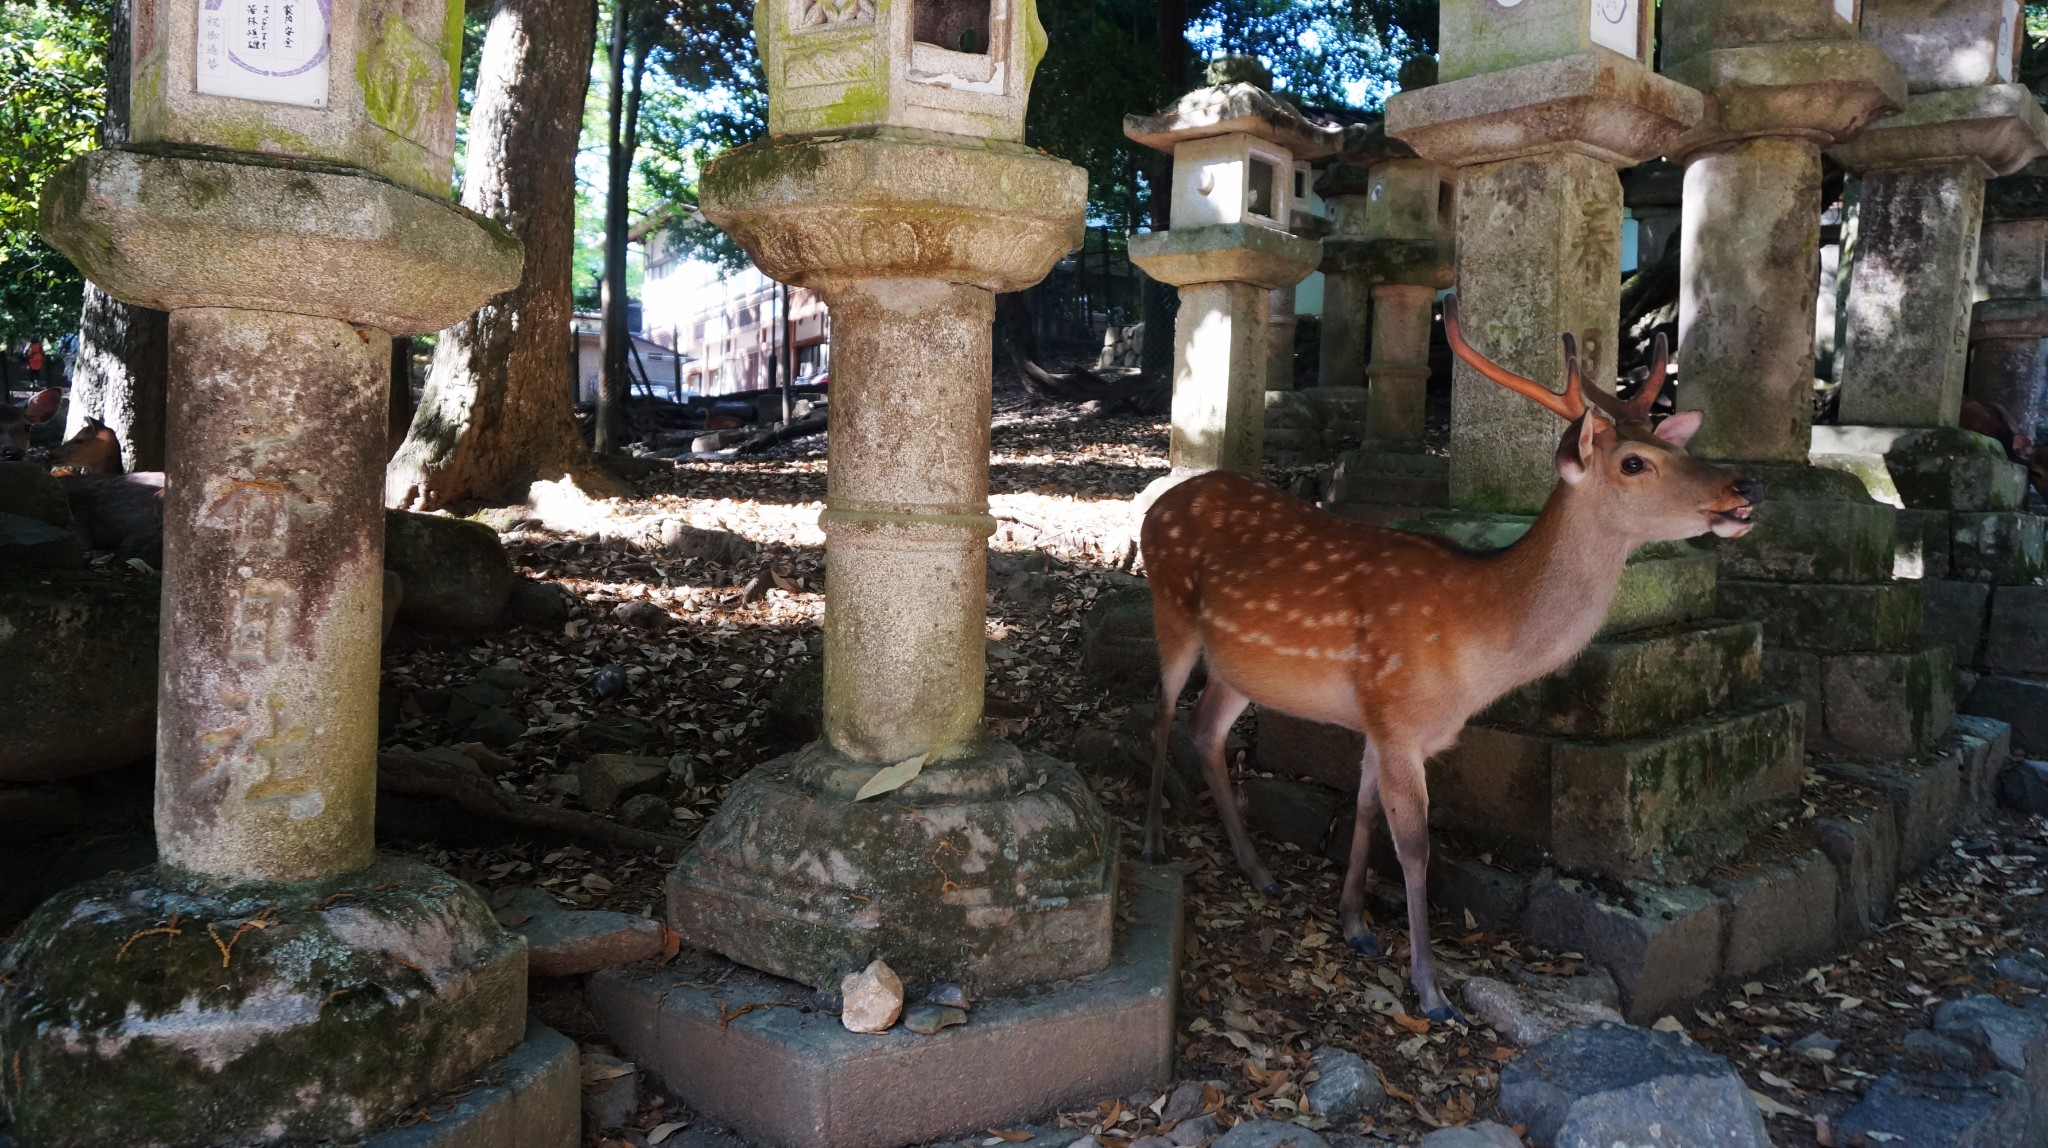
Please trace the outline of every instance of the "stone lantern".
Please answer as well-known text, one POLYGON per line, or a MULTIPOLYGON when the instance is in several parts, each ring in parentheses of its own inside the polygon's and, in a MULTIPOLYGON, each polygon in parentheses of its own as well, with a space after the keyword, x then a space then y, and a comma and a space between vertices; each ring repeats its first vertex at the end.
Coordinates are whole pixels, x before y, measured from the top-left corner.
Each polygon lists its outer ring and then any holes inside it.
POLYGON ((573 1044, 525 1023, 525 943, 504 933, 471 887, 415 862, 378 859, 373 837, 389 338, 442 330, 519 280, 521 248, 508 231, 448 202, 462 5, 445 2, 159 0, 135 10, 130 145, 92 152, 64 168, 43 191, 43 234, 116 299, 170 311, 163 601, 155 813, 159 863, 149 871, 79 885, 46 902, 0 959, 0 1046, 11 1068, 0 1091, 24 1148, 128 1142, 175 1145, 359 1140, 484 1074, 507 1085, 482 1106, 520 1107, 504 1144, 566 1144, 577 1130, 573 1044), (525 1039, 529 1051, 490 1068, 525 1039))
MULTIPOLYGON (((1464 316, 1479 344, 1508 368, 1560 390, 1564 375, 1558 332, 1576 331, 1589 378, 1611 378, 1616 360, 1614 320, 1619 308, 1622 196, 1615 170, 1660 154, 1702 115, 1700 93, 1649 71, 1649 11, 1640 0, 1446 0, 1441 9, 1439 83, 1392 96, 1387 105, 1386 132, 1432 163, 1457 170, 1456 277, 1464 316)), ((1457 365, 1454 373, 1449 494, 1454 507, 1534 514, 1553 486, 1557 431, 1552 416, 1457 365)))
POLYGON ((2015 173, 2048 148, 2048 120, 2029 89, 2013 81, 2019 28, 2016 5, 2007 0, 1866 0, 1862 31, 1904 70, 1910 95, 1903 111, 1878 122, 1829 154, 1858 177, 1857 238, 1846 311, 1841 417, 1844 423, 1899 427, 1955 426, 1965 375, 1986 179, 2015 173))
POLYGON ((2004 410, 2020 430, 2040 442, 2042 429, 2048 429, 2048 163, 2037 159, 2021 172, 1987 184, 1985 219, 1980 245, 1979 298, 1973 309, 1968 387, 1969 396, 2004 410))
POLYGON ((1172 155, 1171 230, 1132 236, 1130 260, 1152 277, 1180 288, 1181 306, 1177 317, 1171 455, 1175 470, 1232 469, 1256 473, 1263 449, 1265 402, 1271 356, 1269 292, 1292 287, 1317 268, 1319 244, 1290 232, 1296 208, 1296 165, 1334 152, 1340 133, 1308 122, 1292 107, 1251 83, 1231 83, 1194 90, 1158 116, 1126 116, 1124 133, 1133 140, 1172 155))
MULTIPOLYGON (((756 970, 720 989, 694 980, 607 979, 593 989, 594 1005, 635 1058, 693 1106, 769 1143, 860 1147, 914 1142, 1024 1116, 1023 1111, 1149 1080, 1171 1063, 1171 971, 1163 958, 1091 1000, 1047 991, 1032 1006, 1032 1036, 985 1040, 1000 1000, 1028 985, 1086 976, 1121 958, 1113 933, 1119 879, 1115 828, 1070 765, 1023 752, 983 729, 992 325, 995 293, 1029 287, 1083 239, 1087 173, 1020 143, 1030 76, 1045 45, 1030 0, 944 6, 908 0, 766 0, 759 10, 773 136, 724 153, 702 175, 702 210, 776 280, 821 291, 832 311, 834 346, 826 510, 822 740, 744 775, 668 879, 668 918, 686 944, 756 970), (878 959, 915 994, 951 982, 980 999, 966 1034, 854 1039, 830 1014, 731 1025, 731 984, 757 985, 763 1000, 787 1000, 797 982, 829 992, 878 959), (964 1067, 1029 1086, 938 1096, 964 1067), (1039 1038, 1066 1040, 1071 1057, 1040 1056, 1039 1038), (850 1082, 878 1071, 896 1083, 869 1088, 850 1082)), ((1284 162, 1270 191, 1285 195, 1284 162)))

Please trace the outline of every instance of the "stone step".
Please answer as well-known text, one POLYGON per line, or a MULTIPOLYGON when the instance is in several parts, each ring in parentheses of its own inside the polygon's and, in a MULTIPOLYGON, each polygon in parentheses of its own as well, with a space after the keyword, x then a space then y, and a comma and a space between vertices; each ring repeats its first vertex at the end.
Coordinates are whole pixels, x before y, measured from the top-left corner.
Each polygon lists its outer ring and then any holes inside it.
POLYGON ((1366 418, 1368 392, 1366 387, 1317 386, 1302 389, 1296 392, 1306 399, 1331 423, 1349 423, 1362 425, 1366 418))
POLYGON ((1796 802, 1803 765, 1803 707, 1798 703, 1771 698, 1658 737, 1614 742, 1572 740, 1470 725, 1459 744, 1429 763, 1433 821, 1478 841, 1549 855, 1566 868, 1624 879, 1687 880, 1737 851, 1753 830, 1780 816, 1796 802))
POLYGON ((1979 679, 1962 705, 1964 712, 2011 723, 2013 744, 2025 753, 2048 756, 2048 679, 2008 675, 1987 674, 1979 679))
POLYGON ((1896 534, 1895 507, 1873 500, 1854 476, 1818 467, 1744 464, 1742 471, 1765 482, 1766 499, 1755 515, 1755 527, 1739 539, 1721 540, 1717 546, 1723 578, 1793 582, 1862 583, 1889 581, 1893 573, 1896 534))
MULTIPOLYGON (((1688 879, 1738 850, 1752 830, 1782 815, 1796 800, 1803 767, 1803 706, 1769 696, 1658 737, 1627 741, 1577 740, 1490 726, 1469 725, 1457 745, 1428 763, 1433 822, 1481 846, 1527 857, 1549 856, 1566 866, 1621 878, 1688 879)), ((1258 768, 1284 776, 1306 776, 1346 795, 1356 790, 1364 738, 1353 731, 1262 712, 1256 747, 1258 768)))
POLYGON ((1446 507, 1449 502, 1448 475, 1433 476, 1389 473, 1364 473, 1346 472, 1340 462, 1338 472, 1333 477, 1326 498, 1328 504, 1345 505, 1372 505, 1429 508, 1446 507))
POLYGON ((1565 670, 1517 689, 1484 711, 1477 720, 1489 724, 1505 723, 1541 733, 1608 740, 1632 738, 1696 721, 1720 709, 1751 702, 1763 687, 1761 626, 1753 622, 1717 620, 1671 628, 1631 633, 1595 642, 1565 670))
POLYGON ((1908 757, 1927 749, 1948 731, 1955 713, 1955 654, 1952 645, 1935 638, 1917 638, 1906 650, 1817 654, 1801 650, 1767 649, 1764 656, 1766 682, 1770 689, 1804 701, 1807 708, 1806 737, 1808 747, 1821 752, 1882 759, 1908 757))
POLYGON ((1898 551, 1894 569, 1901 578, 1947 579, 2013 585, 2030 584, 2048 575, 2048 519, 2031 513, 1934 510, 1898 511, 1898 551))
POLYGON ((1834 583, 1748 580, 1728 577, 1725 560, 1717 590, 1718 612, 1723 616, 1761 621, 1766 647, 1824 653, 1911 650, 1921 634, 1924 602, 1917 582, 1834 583))

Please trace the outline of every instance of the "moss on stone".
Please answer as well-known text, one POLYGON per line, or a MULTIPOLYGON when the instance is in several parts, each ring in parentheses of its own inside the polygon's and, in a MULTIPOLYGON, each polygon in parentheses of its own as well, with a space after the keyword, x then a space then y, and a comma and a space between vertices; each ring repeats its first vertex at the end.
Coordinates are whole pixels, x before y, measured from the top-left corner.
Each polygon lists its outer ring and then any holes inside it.
POLYGON ((40 1148, 133 1143, 233 1143, 346 1139, 372 1131, 517 1043, 523 1026, 524 943, 503 936, 482 900, 464 884, 412 862, 387 862, 361 873, 317 884, 221 888, 154 872, 87 883, 46 902, 0 959, 12 988, 0 996, 0 1042, 12 1065, 0 1087, 20 1138, 40 1148))

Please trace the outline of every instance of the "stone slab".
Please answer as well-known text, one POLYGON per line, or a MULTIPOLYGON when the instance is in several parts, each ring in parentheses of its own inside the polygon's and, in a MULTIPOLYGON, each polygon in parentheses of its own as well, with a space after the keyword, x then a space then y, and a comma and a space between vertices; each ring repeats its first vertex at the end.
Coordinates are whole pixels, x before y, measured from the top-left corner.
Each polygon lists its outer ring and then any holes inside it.
POLYGON ((1131 235, 1130 261, 1154 279, 1180 287, 1209 282, 1244 282, 1270 291, 1293 286, 1314 272, 1320 260, 1320 244, 1256 222, 1175 227, 1166 231, 1131 235))
POLYGON ((1631 1023, 1647 1024, 1708 990, 1720 974, 1721 940, 1726 913, 1725 903, 1703 888, 1629 883, 1621 899, 1604 893, 1585 881, 1542 874, 1531 886, 1523 916, 1523 932, 1532 942, 1559 951, 1576 951, 1608 969, 1623 993, 1624 1013, 1631 1023))
MULTIPOLYGON (((1716 546, 1723 578, 1730 579, 1826 583, 1856 583, 1882 581, 1891 578, 1895 544, 1892 506, 1872 499, 1863 476, 1822 465, 1778 465, 1746 463, 1743 471, 1765 482, 1766 499, 1755 515, 1755 527, 1740 539, 1722 540, 1716 546)), ((1831 462, 1831 457, 1816 454, 1815 463, 1831 462)))
POLYGON ((1832 950, 1837 940, 1839 879, 1836 868, 1818 848, 1768 861, 1743 873, 1717 882, 1713 889, 1728 904, 1720 974, 1731 979, 1775 967, 1796 965, 1822 957, 1832 950))
POLYGON ((581 1137, 581 1081, 579 1052, 573 1041, 545 1026, 529 1022, 524 1042, 505 1057, 480 1071, 475 1085, 446 1098, 422 1103, 426 1118, 409 1127, 393 1129, 370 1137, 362 1148, 575 1148, 581 1137))
POLYGON ((1954 650, 1944 642, 1923 642, 1915 651, 1899 653, 1888 652, 1833 654, 1820 656, 1820 685, 1825 707, 1821 720, 1825 745, 1845 753, 1883 759, 1907 757, 1930 747, 1948 731, 1954 717, 1955 689, 1954 650))
MULTIPOLYGON (((1739 849, 1753 830, 1783 815, 1797 799, 1804 767, 1804 706, 1799 702, 1770 700, 1651 739, 1619 743, 1559 742, 1552 753, 1550 851, 1562 866, 1623 878, 1690 879, 1739 849)), ((1432 786, 1440 804, 1448 804, 1446 790, 1432 786)))
POLYGON ((1629 633, 1594 642, 1570 665, 1553 675, 1521 687, 1495 703, 1478 718, 1562 736, 1625 740, 1698 720, 1714 711, 1753 700, 1763 685, 1761 627, 1751 622, 1712 621, 1677 629, 1629 633))
POLYGON ((1824 776, 1861 786, 1883 796, 1890 805, 1898 843, 1896 875, 1903 878, 1916 874, 1945 848, 1952 835, 1961 798, 1961 774, 1954 764, 1938 762, 1925 766, 1908 763, 1877 764, 1823 763, 1817 767, 1824 776))
POLYGON ((1937 509, 1905 509, 1897 512, 1894 576, 1901 579, 1937 580, 1949 577, 1952 558, 1952 528, 1950 511, 1937 509))
POLYGON ((606 1030, 655 1083, 699 1113, 774 1148, 890 1148, 1012 1122, 1066 1106, 1167 1083, 1173 1075, 1175 1007, 1182 933, 1181 878, 1170 870, 1127 865, 1118 935, 1110 966, 1092 976, 978 1002, 967 1023, 925 1037, 900 1029, 874 1036, 849 1033, 834 1016, 793 1006, 813 996, 800 986, 690 953, 662 970, 642 965, 598 973, 589 983, 588 1002, 606 1030))
POLYGON ((2048 572, 2048 518, 2021 512, 1955 512, 1950 515, 1952 534, 1949 578, 2007 585, 2023 585, 2041 580, 2048 572))
POLYGON ((1971 159, 1983 164, 1988 176, 2010 175, 2041 154, 2048 131, 2048 120, 2029 89, 2020 84, 2004 83, 1911 94, 1904 111, 1876 122, 1848 142, 1832 147, 1827 154, 1850 172, 1861 175, 1880 169, 1911 167, 1938 159, 1971 159))
POLYGON ((1989 628, 1982 661, 1983 668, 1998 673, 2048 674, 2048 587, 2001 585, 1992 590, 1989 628))
POLYGON ((1363 734, 1338 726, 1310 721, 1277 712, 1260 711, 1255 761, 1259 769, 1286 777, 1307 776, 1338 792, 1356 794, 1364 748, 1363 734))
POLYGON ((2048 680, 1988 674, 1981 677, 1965 699, 1962 708, 1965 713, 1997 719, 2010 724, 2012 743, 2022 751, 2035 754, 2048 753, 2048 680))
POLYGON ((1930 639, 1945 643, 1955 651, 1956 663, 1960 668, 1977 666, 1985 641, 1992 587, 1986 584, 1938 579, 1923 582, 1925 601, 1923 617, 1925 632, 1930 639))
POLYGON ((1973 823, 1990 813, 1996 804, 2000 777, 2007 767, 2012 747, 2012 729, 2010 724, 1996 719, 1969 715, 1956 717, 1950 752, 1957 758, 1961 775, 1960 802, 1966 823, 1973 823))
POLYGON ((1523 156, 1554 148, 1577 151, 1615 166, 1628 166, 1657 155, 1702 117, 1704 102, 1700 93, 1610 52, 1599 50, 1449 80, 1434 86, 1401 92, 1387 102, 1386 130, 1424 157, 1448 166, 1463 167, 1523 156))
POLYGON ((109 149, 89 153, 70 163, 45 185, 41 207, 44 234, 110 294, 124 302, 164 310, 203 307, 280 311, 327 317, 402 335, 430 334, 466 318, 483 301, 518 284, 523 257, 521 244, 505 227, 442 198, 427 196, 350 169, 320 170, 241 154, 235 162, 109 149))
POLYGON ((1719 611, 1723 616, 1752 619, 1762 623, 1765 646, 1825 653, 1909 650, 1920 636, 1923 620, 1923 602, 1918 584, 1901 582, 1841 584, 1752 581, 1723 577, 1718 584, 1719 611))
POLYGON ((1845 941, 1866 936, 1889 917, 1897 882, 1897 823, 1888 804, 1869 806, 1861 811, 1814 819, 1812 825, 1820 848, 1837 870, 1837 935, 1845 941))

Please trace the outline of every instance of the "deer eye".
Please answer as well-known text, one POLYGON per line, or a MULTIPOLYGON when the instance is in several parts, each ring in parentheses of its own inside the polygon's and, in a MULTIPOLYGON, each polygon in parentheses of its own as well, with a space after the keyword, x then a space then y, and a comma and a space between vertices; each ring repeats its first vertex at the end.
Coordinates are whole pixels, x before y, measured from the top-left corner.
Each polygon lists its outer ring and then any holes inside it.
POLYGON ((1639 475, 1648 469, 1648 463, 1639 455, 1627 455, 1620 463, 1620 471, 1626 475, 1639 475))

